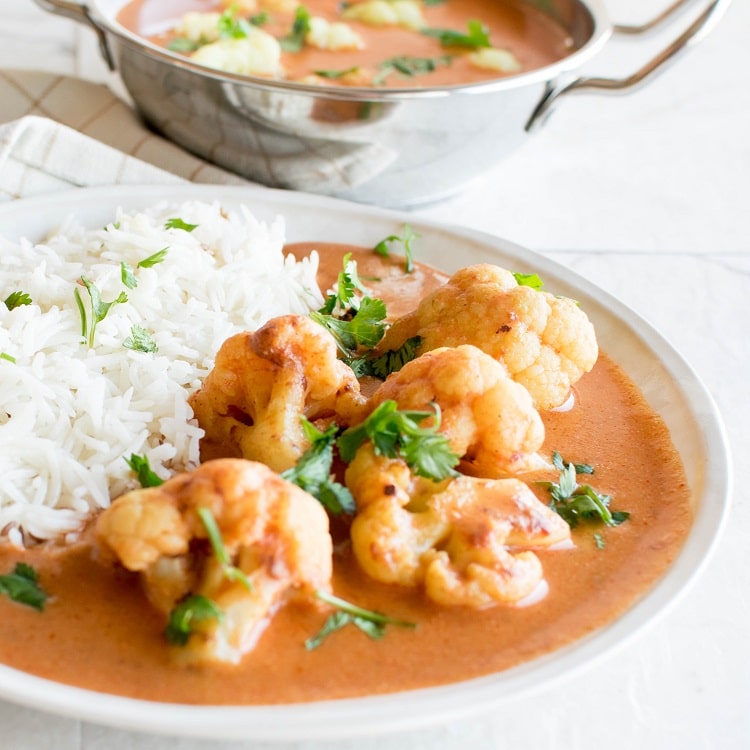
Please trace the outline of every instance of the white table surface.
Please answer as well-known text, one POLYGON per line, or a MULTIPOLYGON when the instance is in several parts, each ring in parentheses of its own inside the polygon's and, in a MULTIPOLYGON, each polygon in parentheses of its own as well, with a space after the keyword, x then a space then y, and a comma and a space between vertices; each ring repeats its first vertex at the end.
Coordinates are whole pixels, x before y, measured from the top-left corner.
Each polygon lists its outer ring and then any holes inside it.
MULTIPOLYGON (((419 210, 418 214, 487 231, 552 256, 627 302, 664 333, 691 363, 715 397, 725 421, 733 455, 735 492, 729 523, 720 546, 698 581, 667 615, 629 646, 561 685, 469 721, 401 735, 361 739, 355 742, 272 745, 290 750, 402 748, 440 750, 506 748, 684 750, 750 748, 750 513, 743 481, 749 472, 750 432, 750 337, 747 330, 750 293, 750 211, 750 1, 735 0, 718 29, 668 70, 635 93, 623 97, 581 96, 564 101, 541 132, 465 192, 443 203, 419 210)), ((98 57, 91 33, 72 22, 43 13, 29 0, 0 0, 0 68, 26 68, 74 75, 119 86, 98 57)), ((15 750, 182 750, 271 747, 262 743, 220 743, 144 735, 48 715, 0 702, 0 747, 15 750)), ((631 71, 644 57, 632 44, 607 47, 587 71, 596 74, 631 71)), ((605 3, 616 21, 641 21, 666 4, 663 0, 609 0, 605 3)))

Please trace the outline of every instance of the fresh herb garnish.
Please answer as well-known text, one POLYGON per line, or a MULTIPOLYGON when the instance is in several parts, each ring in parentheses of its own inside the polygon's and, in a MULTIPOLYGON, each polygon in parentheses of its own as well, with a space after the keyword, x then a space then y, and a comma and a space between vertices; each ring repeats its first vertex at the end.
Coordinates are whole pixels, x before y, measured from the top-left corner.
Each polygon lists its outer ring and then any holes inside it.
POLYGON ((244 38, 248 36, 251 25, 246 18, 238 16, 236 5, 233 5, 221 13, 217 22, 217 27, 220 38, 225 39, 231 38, 235 39, 244 38))
POLYGON ((290 33, 286 36, 279 40, 282 50, 289 52, 299 52, 304 45, 306 36, 311 31, 311 16, 308 10, 301 5, 296 8, 295 16, 290 33))
POLYGON ((4 303, 9 311, 18 307, 32 304, 32 300, 29 294, 21 291, 14 291, 5 298, 4 303))
POLYGON ((202 595, 190 595, 177 604, 170 614, 168 623, 164 632, 167 641, 173 644, 182 646, 186 645, 194 629, 195 623, 210 619, 223 620, 225 614, 217 604, 210 599, 202 595))
POLYGON ((421 30, 423 34, 438 39, 442 47, 453 47, 458 46, 473 49, 491 46, 487 28, 479 21, 474 19, 467 22, 467 33, 446 29, 426 28, 421 30))
POLYGON ((151 469, 149 461, 147 457, 132 453, 130 458, 123 457, 128 465, 136 475, 142 488, 156 487, 163 484, 163 480, 151 469))
POLYGON ((357 293, 366 295, 368 291, 359 278, 356 261, 352 260, 351 253, 347 253, 343 258, 342 269, 338 275, 335 291, 328 295, 324 304, 318 312, 324 315, 331 315, 337 310, 345 314, 359 309, 361 298, 357 296, 357 293))
POLYGON ((341 353, 348 359, 358 348, 365 348, 370 349, 376 345, 384 335, 385 329, 386 308, 383 300, 364 297, 359 302, 359 308, 350 319, 339 318, 319 311, 314 311, 310 313, 311 318, 327 329, 333 336, 341 353))
POLYGON ((303 416, 302 425, 306 437, 311 443, 310 448, 300 457, 295 466, 280 474, 284 479, 293 483, 313 496, 330 512, 336 515, 344 513, 353 514, 356 508, 354 500, 348 488, 336 481, 332 477, 333 451, 339 427, 332 425, 322 432, 303 416))
POLYGON ((151 334, 144 328, 136 324, 131 326, 131 335, 122 342, 124 347, 132 350, 147 353, 156 353, 158 348, 151 334))
POLYGON ((49 595, 39 587, 36 570, 27 564, 18 562, 12 573, 0 576, 0 594, 4 594, 13 601, 33 608, 41 612, 49 595))
POLYGON ((186 54, 194 52, 201 46, 200 42, 184 37, 175 37, 167 42, 167 48, 169 51, 186 54))
POLYGON ((150 268, 164 261, 168 253, 169 248, 165 247, 159 251, 138 262, 137 267, 140 268, 150 268))
POLYGON ((527 286, 539 291, 544 287, 544 283, 540 277, 535 273, 525 274, 527 273, 513 272, 513 275, 516 281, 519 286, 527 286))
POLYGON ((354 66, 341 70, 313 70, 314 74, 317 76, 328 79, 339 79, 350 74, 356 73, 360 69, 359 66, 354 66))
POLYGON ((446 55, 432 58, 424 58, 408 56, 399 56, 387 59, 379 64, 379 71, 373 79, 373 85, 378 86, 383 85, 388 77, 393 73, 397 73, 405 77, 409 78, 434 72, 441 65, 445 65, 450 64, 452 60, 451 56, 446 55))
POLYGON ((120 270, 121 280, 124 286, 125 286, 129 289, 133 289, 137 287, 138 283, 132 267, 126 262, 122 261, 120 265, 120 270))
POLYGON ((16 359, 12 355, 8 354, 5 352, 0 352, 0 359, 1 359, 5 360, 14 364, 16 363, 16 359))
POLYGON ((412 230, 411 225, 405 224, 401 235, 391 235, 382 240, 373 248, 374 252, 383 257, 389 257, 390 253, 388 245, 392 243, 401 243, 403 247, 405 256, 405 272, 410 274, 413 270, 413 253, 412 242, 420 236, 412 230))
POLYGON ((578 485, 577 474, 594 474, 594 468, 588 464, 574 464, 563 460, 559 453, 555 451, 552 458, 554 467, 560 472, 558 482, 541 482, 540 484, 548 489, 551 496, 550 507, 554 510, 574 529, 582 520, 600 522, 608 526, 618 526, 631 516, 627 511, 610 511, 611 496, 597 492, 588 484, 578 485))
POLYGON ((347 625, 351 623, 371 638, 378 639, 384 637, 386 625, 393 625, 412 629, 416 628, 416 623, 390 617, 377 612, 362 608, 340 598, 321 590, 316 590, 316 597, 335 607, 337 611, 330 615, 320 631, 314 636, 305 641, 306 650, 312 650, 318 647, 328 636, 347 625))
POLYGON ((225 578, 231 581, 239 581, 251 592, 253 588, 252 584, 242 570, 232 564, 228 553, 225 548, 221 534, 213 514, 209 508, 203 507, 199 507, 196 511, 203 524, 216 559, 221 565, 225 578))
POLYGON ((348 363, 358 378, 367 375, 376 377, 384 380, 389 374, 399 371, 405 364, 416 358, 418 349, 422 341, 421 336, 415 336, 408 339, 397 349, 387 351, 377 356, 364 355, 350 359, 348 363))
POLYGON ((168 230, 169 229, 179 229, 183 230, 187 232, 191 232, 198 227, 198 224, 191 224, 186 222, 182 219, 178 217, 168 219, 165 223, 164 228, 168 230))
POLYGON ((446 437, 438 432, 440 424, 440 411, 437 404, 433 404, 434 411, 399 411, 396 401, 388 400, 381 403, 361 424, 347 428, 336 441, 341 457, 346 462, 352 461, 359 447, 368 439, 372 441, 376 455, 392 458, 402 458, 416 475, 436 481, 459 475, 454 469, 460 459, 452 450, 446 437), (419 423, 428 418, 434 418, 433 427, 420 427, 419 423))
POLYGON ((74 288, 74 296, 81 319, 81 335, 90 348, 94 346, 95 331, 98 324, 105 318, 112 307, 116 304, 128 302, 128 297, 123 291, 113 300, 109 302, 104 302, 101 297, 101 293, 97 286, 85 277, 81 275, 79 283, 85 287, 90 297, 90 311, 91 315, 89 319, 78 288, 74 288))

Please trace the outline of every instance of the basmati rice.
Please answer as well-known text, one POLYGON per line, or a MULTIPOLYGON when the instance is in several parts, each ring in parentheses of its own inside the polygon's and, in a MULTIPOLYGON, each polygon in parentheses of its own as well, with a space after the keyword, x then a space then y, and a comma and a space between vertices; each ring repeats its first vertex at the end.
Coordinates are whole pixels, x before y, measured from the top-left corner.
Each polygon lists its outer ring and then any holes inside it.
POLYGON ((74 534, 95 509, 106 507, 113 498, 139 485, 125 460, 133 454, 147 457, 154 471, 163 478, 198 464, 201 430, 194 421, 187 399, 208 373, 221 342, 240 330, 253 330, 273 316, 289 313, 305 314, 323 303, 316 281, 317 254, 301 261, 283 255, 284 225, 280 217, 269 225, 257 221, 246 207, 227 213, 219 204, 194 201, 130 213, 119 211, 110 225, 91 230, 72 217, 42 244, 0 238, 0 301, 17 291, 27 292, 33 302, 10 309, 0 302, 0 532, 16 544, 74 534), (125 293, 128 301, 113 304, 95 329, 92 347, 84 339, 76 288, 90 325, 93 300, 81 282, 82 276, 95 285, 106 303, 125 293), (133 333, 133 325, 146 329, 158 349, 154 352, 134 350, 122 345, 133 333), (131 267, 138 285, 130 289, 124 284, 121 263, 131 267), (138 264, 166 249, 164 258, 152 266, 138 264), (166 228, 174 217, 196 228, 166 228))

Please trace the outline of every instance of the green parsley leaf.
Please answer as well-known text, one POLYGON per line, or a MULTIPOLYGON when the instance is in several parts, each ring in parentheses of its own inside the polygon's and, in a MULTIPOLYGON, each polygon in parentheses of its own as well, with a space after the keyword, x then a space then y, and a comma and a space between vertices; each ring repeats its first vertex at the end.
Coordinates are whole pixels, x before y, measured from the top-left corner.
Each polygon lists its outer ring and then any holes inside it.
POLYGON ((137 267, 140 268, 150 268, 164 261, 168 253, 169 248, 165 247, 159 251, 138 262, 137 267))
POLYGON ((199 42, 185 37, 176 37, 167 42, 167 49, 170 51, 185 54, 191 53, 197 50, 201 45, 199 42))
POLYGON ((289 52, 300 52, 305 43, 305 39, 311 28, 310 22, 312 17, 309 12, 303 5, 296 7, 295 16, 290 33, 279 40, 282 50, 289 52))
POLYGON ((0 594, 4 594, 13 601, 33 608, 41 612, 49 595, 39 587, 37 573, 29 564, 18 562, 12 573, 0 576, 0 594))
POLYGON ((242 570, 232 564, 223 542, 221 534, 213 514, 209 508, 201 507, 196 511, 203 524, 213 551, 216 558, 222 567, 225 578, 231 581, 239 581, 251 592, 253 588, 252 584, 242 570))
POLYGON ((129 459, 124 457, 124 459, 128 465, 136 475, 142 488, 155 487, 161 485, 164 481, 158 475, 154 473, 150 466, 149 460, 146 456, 142 456, 132 453, 129 459))
POLYGON ((315 70, 313 71, 315 75, 323 78, 335 80, 356 72, 360 69, 359 66, 354 66, 341 70, 315 70))
POLYGON ((82 320, 82 336, 87 342, 89 347, 93 347, 96 327, 105 318, 112 307, 116 304, 124 303, 128 301, 127 295, 123 291, 113 300, 109 302, 104 302, 101 297, 101 293, 97 286, 83 275, 78 282, 85 287, 90 297, 91 319, 87 318, 85 307, 78 289, 74 289, 74 297, 82 320))
POLYGON ((191 224, 186 222, 182 219, 178 217, 168 219, 165 223, 164 228, 168 230, 171 229, 178 229, 183 230, 187 232, 191 232, 198 227, 198 224, 191 224))
POLYGON ((282 478, 295 484, 318 499, 329 512, 338 515, 344 513, 352 515, 356 509, 355 502, 348 488, 332 479, 333 450, 339 428, 333 424, 323 432, 319 430, 302 415, 302 425, 306 436, 311 443, 311 447, 302 455, 294 467, 288 469, 281 474, 282 478))
POLYGON ((151 334, 144 328, 135 324, 131 326, 131 335, 123 341, 123 346, 132 350, 147 353, 156 353, 158 348, 151 334))
POLYGON ((121 280, 124 286, 125 286, 129 289, 137 288, 138 282, 134 274, 133 268, 127 263, 123 261, 120 265, 121 273, 121 280))
POLYGON ((389 374, 399 371, 405 364, 416 358, 418 349, 422 341, 421 336, 415 336, 408 339, 397 349, 387 351, 380 355, 355 357, 347 362, 359 378, 367 374, 384 380, 389 374))
POLYGON ((420 236, 411 229, 410 225, 406 224, 403 227, 403 231, 402 235, 390 235, 376 245, 373 249, 377 254, 385 257, 389 256, 388 244, 396 242, 401 243, 403 247, 405 256, 405 272, 410 274, 413 270, 413 253, 412 242, 420 236))
POLYGON ((372 441, 376 454, 392 458, 402 458, 416 475, 437 481, 459 475, 454 469, 461 459, 451 449, 448 439, 439 433, 440 409, 433 403, 434 411, 399 411, 396 401, 388 400, 382 403, 361 423, 345 430, 336 442, 342 459, 347 463, 353 460, 359 447, 368 439, 372 441), (418 423, 428 418, 434 418, 433 427, 420 427, 418 423))
POLYGON ((32 303, 32 299, 27 293, 20 291, 15 291, 8 295, 4 301, 4 303, 9 311, 19 307, 33 304, 32 303))
POLYGON ((529 274, 517 272, 513 272, 514 277, 519 286, 528 286, 536 290, 540 290, 544 287, 544 283, 536 273, 529 274))
POLYGON ((412 629, 416 628, 416 623, 390 617, 377 612, 362 608, 347 601, 321 590, 316 590, 316 597, 335 607, 336 611, 327 620, 322 628, 316 635, 305 641, 305 646, 308 651, 317 648, 330 635, 348 624, 353 624, 371 638, 378 639, 384 637, 386 625, 393 625, 412 629))
POLYGON ((441 46, 446 47, 458 46, 473 49, 491 47, 487 29, 479 20, 469 20, 467 24, 467 33, 446 29, 426 28, 421 30, 423 34, 436 38, 440 41, 441 46))
POLYGON ((404 77, 409 78, 434 72, 441 65, 449 65, 452 61, 452 57, 445 55, 440 57, 430 58, 424 58, 408 56, 398 56, 385 60, 378 65, 379 71, 373 79, 373 85, 378 86, 383 85, 391 74, 397 73, 404 77))
POLYGON ((370 349, 376 345, 384 335, 385 329, 386 308, 383 300, 364 297, 360 302, 358 311, 349 319, 336 318, 332 315, 314 311, 310 313, 310 317, 328 330, 334 337, 339 349, 345 357, 349 357, 355 351, 361 347, 370 349))
POLYGON ((575 528, 581 521, 598 522, 608 526, 617 526, 627 520, 631 514, 624 511, 612 512, 609 507, 611 502, 611 496, 597 492, 589 485, 579 485, 577 481, 577 473, 593 474, 593 467, 587 464, 575 464, 564 461, 556 451, 553 455, 553 463, 560 473, 557 483, 551 482, 541 482, 540 485, 546 487, 551 496, 550 507, 554 510, 568 523, 571 528, 575 528))
POLYGON ((225 614, 214 601, 202 595, 190 595, 184 599, 171 611, 168 623, 164 633, 167 641, 173 644, 182 646, 186 645, 194 629, 195 623, 209 619, 224 620, 225 614))

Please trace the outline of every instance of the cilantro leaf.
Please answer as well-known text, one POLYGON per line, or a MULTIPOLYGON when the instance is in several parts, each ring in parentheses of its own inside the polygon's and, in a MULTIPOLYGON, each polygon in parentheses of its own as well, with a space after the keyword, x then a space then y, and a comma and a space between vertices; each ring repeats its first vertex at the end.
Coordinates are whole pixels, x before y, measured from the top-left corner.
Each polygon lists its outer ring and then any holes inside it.
POLYGON ((378 86, 383 85, 391 74, 397 73, 404 77, 409 78, 434 72, 441 65, 447 65, 451 63, 453 59, 449 56, 445 55, 440 57, 430 58, 424 58, 409 56, 399 56, 387 59, 380 63, 378 67, 379 71, 373 79, 373 85, 378 86))
POLYGON ((397 349, 387 351, 380 355, 355 357, 347 362, 354 371, 357 377, 368 375, 384 379, 390 374, 398 371, 407 363, 417 357, 417 351, 423 339, 419 336, 415 336, 408 339, 397 349))
POLYGON ((412 242, 421 235, 414 232, 408 223, 403 226, 403 231, 402 235, 391 235, 382 240, 373 248, 374 252, 383 257, 389 257, 390 253, 388 248, 388 244, 396 242, 401 243, 403 246, 405 257, 405 272, 410 274, 413 270, 413 253, 412 242))
POLYGON ((32 304, 32 299, 27 293, 20 291, 14 291, 5 298, 4 303, 9 311, 18 307, 32 304))
POLYGON ((301 456, 296 465, 281 474, 282 478, 293 483, 318 499, 327 510, 334 514, 353 514, 356 508, 354 500, 348 488, 332 479, 333 450, 339 428, 333 424, 323 433, 302 415, 302 425, 306 436, 311 443, 311 447, 301 456))
POLYGON ((221 13, 217 22, 217 27, 220 38, 224 39, 231 38, 237 39, 247 37, 251 26, 247 19, 237 16, 237 11, 236 6, 231 6, 221 13))
POLYGON ((536 290, 540 290, 544 287, 544 283, 536 273, 529 274, 517 272, 513 272, 514 277, 519 286, 528 286, 536 290))
POLYGON ((177 604, 170 614, 168 623, 164 632, 167 641, 173 644, 182 646, 186 645, 194 629, 195 623, 209 619, 224 620, 225 614, 214 601, 202 595, 190 595, 177 604))
POLYGON ((16 363, 16 358, 9 354, 5 352, 0 352, 0 359, 7 361, 14 364, 16 363))
POLYGON ((312 650, 318 647, 328 636, 349 624, 353 624, 371 638, 378 639, 384 637, 386 625, 393 625, 412 629, 416 628, 416 623, 387 616, 375 611, 368 610, 321 590, 316 590, 316 597, 335 607, 336 611, 330 615, 321 629, 316 635, 306 640, 305 644, 306 650, 312 650))
POLYGON ((598 492, 588 484, 578 485, 577 474, 594 474, 594 468, 587 464, 574 464, 563 460, 559 453, 555 452, 553 456, 553 465, 560 471, 558 482, 541 482, 540 485, 546 487, 551 497, 550 506, 574 529, 581 521, 598 522, 608 526, 617 526, 627 520, 631 514, 624 511, 610 511, 611 496, 598 492))
POLYGON ((282 49, 287 52, 300 52, 304 45, 306 36, 311 31, 311 16, 308 10, 300 4, 295 11, 295 16, 290 33, 279 40, 280 45, 282 49))
POLYGON ((356 261, 352 260, 351 253, 347 253, 343 259, 342 269, 338 275, 334 292, 328 295, 324 304, 318 312, 329 315, 338 310, 345 312, 359 309, 361 297, 356 296, 358 292, 366 295, 368 290, 362 283, 358 275, 356 261))
POLYGON ((124 286, 125 286, 129 289, 137 288, 138 282, 134 274, 133 268, 126 262, 122 261, 120 265, 121 273, 121 280, 124 286))
POLYGON ((392 458, 402 458, 416 475, 437 481, 459 475, 454 469, 460 459, 451 449, 448 439, 439 433, 440 413, 436 404, 433 411, 399 411, 396 401, 388 400, 383 402, 361 423, 345 430, 337 440, 340 455, 345 462, 352 461, 359 447, 368 439, 373 443, 376 454, 392 458), (431 416, 436 421, 432 427, 420 427, 418 423, 431 416))
POLYGON ((158 348, 151 334, 144 328, 135 324, 131 326, 131 335, 123 341, 123 346, 132 350, 147 353, 156 353, 158 348))
POLYGON ((164 229, 179 229, 183 230, 187 232, 191 232, 198 227, 198 224, 191 224, 186 222, 182 219, 178 217, 174 217, 167 220, 164 225, 164 229))
POLYGON ((383 300, 364 297, 359 304, 359 308, 350 319, 337 318, 332 315, 314 311, 310 313, 311 318, 327 329, 333 335, 339 349, 346 358, 361 347, 370 349, 375 346, 384 335, 385 329, 386 308, 383 300))
POLYGON ((4 594, 13 601, 33 608, 41 612, 49 595, 39 587, 37 573, 29 564, 18 562, 11 574, 0 575, 0 594, 4 594))
POLYGON ((138 262, 137 267, 140 268, 150 268, 164 261, 170 248, 166 247, 138 262))
POLYGON ((78 289, 74 289, 74 296, 81 318, 82 328, 82 336, 87 342, 89 347, 93 348, 96 328, 99 323, 104 320, 112 307, 116 304, 128 302, 128 296, 123 292, 110 302, 102 301, 101 293, 97 286, 83 275, 78 282, 85 287, 89 295, 91 318, 87 320, 86 311, 78 289))
POLYGON ((251 592, 253 588, 252 584, 241 569, 233 565, 226 549, 218 526, 211 510, 206 507, 199 507, 196 511, 204 526, 215 557, 220 564, 222 568, 225 578, 231 581, 239 581, 251 592))
POLYGON ((169 51, 186 54, 196 51, 201 45, 199 42, 185 37, 174 37, 167 44, 167 48, 169 51))
POLYGON ((133 453, 129 458, 124 458, 127 464, 136 475, 142 488, 154 487, 161 485, 164 481, 158 475, 154 473, 150 466, 149 459, 145 456, 141 456, 133 453))
POLYGON ((438 39, 443 47, 459 46, 474 49, 485 47, 486 48, 491 47, 487 29, 479 20, 468 20, 466 33, 456 31, 448 29, 426 28, 421 30, 423 34, 438 39))
POLYGON ((339 79, 348 75, 356 72, 360 69, 359 66, 354 66, 340 70, 314 70, 314 75, 324 78, 334 80, 339 79))

